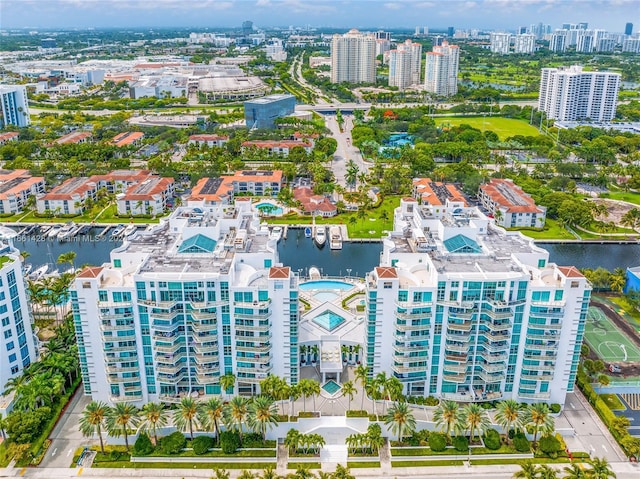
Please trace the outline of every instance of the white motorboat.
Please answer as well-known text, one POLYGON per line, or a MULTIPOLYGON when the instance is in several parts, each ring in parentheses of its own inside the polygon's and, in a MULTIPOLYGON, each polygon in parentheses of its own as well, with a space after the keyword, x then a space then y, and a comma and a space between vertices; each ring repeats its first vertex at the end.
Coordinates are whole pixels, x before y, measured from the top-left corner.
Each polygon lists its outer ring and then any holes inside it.
POLYGON ((312 235, 312 231, 311 227, 305 227, 304 232, 306 238, 310 238, 312 235))
POLYGON ((59 233, 62 227, 62 225, 56 224, 55 226, 54 224, 48 232, 47 235, 48 238, 52 239, 58 236, 59 233))
POLYGON ((124 232, 125 228, 125 226, 121 224, 115 228, 111 234, 111 237, 116 238, 118 238, 122 236, 124 232))
POLYGON ((341 231, 339 226, 331 226, 329 232, 330 249, 335 250, 342 250, 342 240, 341 231))
POLYGON ((25 264, 24 266, 24 270, 23 275, 27 277, 28 277, 32 270, 33 265, 31 264, 25 264))
POLYGON ((29 278, 35 281, 40 279, 45 275, 49 268, 48 264, 46 264, 42 266, 33 271, 29 276, 29 278))
POLYGON ((71 222, 70 222, 66 224, 59 230, 57 237, 59 241, 65 241, 71 238, 72 235, 75 231, 75 223, 71 222))
POLYGON ((316 226, 316 229, 314 239, 315 243, 320 247, 323 247, 326 242, 326 231, 324 226, 316 226))
POLYGON ((283 231, 282 227, 278 226, 274 226, 271 231, 270 236, 270 240, 274 240, 277 242, 281 239, 283 232, 283 231))
POLYGON ((130 224, 124 229, 123 233, 123 237, 127 237, 131 235, 136 232, 137 228, 138 227, 134 224, 130 224))

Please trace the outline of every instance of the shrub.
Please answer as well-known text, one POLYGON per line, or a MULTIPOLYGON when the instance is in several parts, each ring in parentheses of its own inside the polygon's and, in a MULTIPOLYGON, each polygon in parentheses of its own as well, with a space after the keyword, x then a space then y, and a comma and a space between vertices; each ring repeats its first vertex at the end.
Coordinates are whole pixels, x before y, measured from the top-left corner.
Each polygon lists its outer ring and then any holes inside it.
POLYGON ((440 401, 439 399, 432 396, 428 396, 425 400, 425 405, 430 406, 435 406, 439 405, 440 401))
POLYGON ((154 447, 149 437, 146 433, 141 433, 136 440, 134 444, 133 451, 133 455, 138 456, 146 456, 152 453, 154 449, 154 447))
POLYGON ((515 429, 509 429, 508 433, 507 435, 509 439, 513 439, 514 438, 516 433, 515 429))
POLYGON ((457 436, 452 439, 452 444, 457 451, 462 452, 467 452, 469 447, 469 439, 465 436, 457 436))
POLYGON ((561 405, 557 403, 554 403, 550 405, 550 411, 555 414, 559 413, 561 410, 561 405))
POLYGON ((214 441, 212 437, 206 436, 197 436, 192 442, 192 447, 195 454, 198 455, 206 454, 214 445, 214 441))
POLYGON ((242 447, 247 448, 257 448, 266 447, 267 445, 260 434, 256 433, 248 433, 243 436, 242 447))
POLYGON ((5 429, 9 437, 9 442, 20 444, 32 443, 40 435, 52 416, 51 408, 47 407, 41 407, 33 411, 14 411, 7 415, 5 422, 5 429))
POLYGON ((171 455, 175 455, 180 453, 186 446, 187 441, 184 435, 181 432, 177 431, 164 437, 159 440, 159 445, 160 449, 164 454, 171 455))
POLYGON ((547 455, 552 458, 556 458, 560 450, 560 443, 556 437, 550 435, 546 435, 541 438, 538 442, 538 449, 547 455))
POLYGON ((416 431, 411 437, 406 440, 411 446, 424 446, 428 445, 429 431, 425 429, 425 430, 416 431))
POLYGON ((492 429, 488 429, 485 434, 483 438, 484 444, 486 448, 492 450, 496 450, 500 448, 501 444, 501 440, 500 435, 496 430, 492 429))
POLYGON ((236 432, 232 431, 223 431, 220 435, 220 446, 224 454, 234 454, 241 445, 239 436, 236 432))
POLYGON ((441 433, 429 433, 428 444, 432 451, 437 452, 441 452, 445 450, 447 443, 446 436, 441 433))
POLYGON ((517 451, 523 453, 530 452, 530 442, 523 433, 519 433, 514 436, 513 441, 513 445, 517 451))

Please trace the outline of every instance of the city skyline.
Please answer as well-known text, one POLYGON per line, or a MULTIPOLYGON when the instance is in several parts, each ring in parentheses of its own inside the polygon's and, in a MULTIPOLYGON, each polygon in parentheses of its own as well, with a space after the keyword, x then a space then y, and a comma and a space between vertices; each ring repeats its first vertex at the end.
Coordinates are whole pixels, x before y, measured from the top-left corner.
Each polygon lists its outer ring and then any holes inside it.
POLYGON ((181 27, 240 27, 243 20, 253 20, 256 27, 297 25, 302 26, 345 28, 357 27, 378 28, 412 28, 416 26, 494 29, 513 30, 519 26, 542 22, 558 28, 564 23, 588 22, 590 26, 623 33, 627 21, 640 23, 629 15, 637 3, 633 0, 480 0, 470 1, 458 0, 447 2, 445 9, 435 1, 412 0, 400 1, 378 0, 204 0, 197 2, 183 2, 175 0, 50 0, 5 0, 0 7, 1 28, 88 28, 181 27), (608 15, 602 15, 604 7, 608 15))

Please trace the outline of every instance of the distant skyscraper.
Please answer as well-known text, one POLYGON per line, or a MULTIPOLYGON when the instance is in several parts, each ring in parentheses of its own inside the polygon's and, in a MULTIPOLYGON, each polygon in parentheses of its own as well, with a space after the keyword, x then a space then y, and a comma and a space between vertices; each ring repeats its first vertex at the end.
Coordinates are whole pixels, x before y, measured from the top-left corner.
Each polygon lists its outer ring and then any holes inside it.
POLYGON ((627 23, 626 23, 624 32, 626 36, 627 35, 632 35, 633 31, 633 23, 629 23, 631 22, 627 23))
POLYGON ((420 28, 421 27, 417 26, 415 28, 414 36, 416 36, 420 35, 420 28))
POLYGON ((247 36, 253 33, 253 22, 251 21, 244 21, 242 24, 242 32, 243 36, 247 36))
POLYGON ((583 30, 589 29, 588 28, 588 23, 586 22, 580 22, 582 23, 578 23, 577 28, 583 30))
POLYGON ((425 71, 425 90, 439 96, 449 96, 457 94, 457 80, 459 60, 459 47, 455 45, 449 45, 447 41, 443 41, 441 46, 434 46, 433 51, 426 54, 425 71))
POLYGON ((631 53, 640 53, 640 37, 635 38, 631 37, 624 40, 622 46, 622 52, 631 53))
POLYGON ((519 54, 530 54, 535 52, 536 35, 532 34, 522 34, 514 36, 514 53, 519 54))
POLYGON ((389 86, 397 86, 401 91, 414 84, 420 84, 420 72, 422 52, 422 45, 418 43, 414 43, 410 40, 407 40, 403 43, 398 45, 396 49, 389 52, 389 86))
POLYGON ((374 33, 376 39, 381 39, 385 40, 390 41, 391 37, 391 33, 386 31, 380 30, 374 33))
POLYGON ((443 37, 439 36, 435 36, 434 38, 433 36, 433 46, 441 46, 443 41, 443 37))
POLYGON ((603 72, 583 72, 582 67, 574 65, 570 67, 542 68, 538 108, 546 113, 548 118, 563 121, 573 121, 589 119, 597 122, 610 121, 615 117, 616 109, 616 104, 621 77, 619 73, 603 72))
POLYGON ((452 38, 455 32, 455 28, 452 26, 447 28, 447 35, 452 38))
POLYGON ((553 52, 564 52, 567 47, 567 31, 559 30, 552 34, 550 38, 549 45, 549 50, 553 52))
POLYGON ((518 28, 518 34, 523 34, 527 33, 527 28, 526 26, 522 26, 518 28))
POLYGON ((347 82, 350 83, 375 83, 376 73, 375 56, 376 58, 376 40, 374 35, 370 34, 364 34, 355 29, 353 29, 343 35, 335 34, 332 39, 331 58, 332 69, 331 70, 331 83, 338 83, 347 82))
POLYGON ((13 125, 21 127, 27 127, 30 123, 29 110, 26 89, 24 85, 0 85, 0 105, 1 109, 0 124, 0 128, 9 125, 13 125))
POLYGON ((508 33, 502 33, 494 32, 490 34, 490 48, 493 53, 505 54, 509 53, 511 35, 508 33))

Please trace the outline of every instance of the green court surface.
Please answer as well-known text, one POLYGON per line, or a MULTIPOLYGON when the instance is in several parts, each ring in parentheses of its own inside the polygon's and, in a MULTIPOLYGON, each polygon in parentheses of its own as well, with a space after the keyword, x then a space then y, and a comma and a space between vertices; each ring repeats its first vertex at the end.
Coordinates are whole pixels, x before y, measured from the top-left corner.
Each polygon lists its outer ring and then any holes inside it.
POLYGON ((490 130, 495 132, 502 141, 511 136, 521 135, 526 136, 537 136, 540 134, 538 130, 524 121, 515 119, 500 117, 480 117, 465 116, 461 117, 434 117, 436 126, 457 126, 461 124, 465 124, 483 131, 490 130))
POLYGON ((640 362, 640 351, 631 339, 627 338, 625 334, 614 325, 598 307, 590 307, 588 312, 585 333, 585 339, 592 350, 605 362, 640 362))

